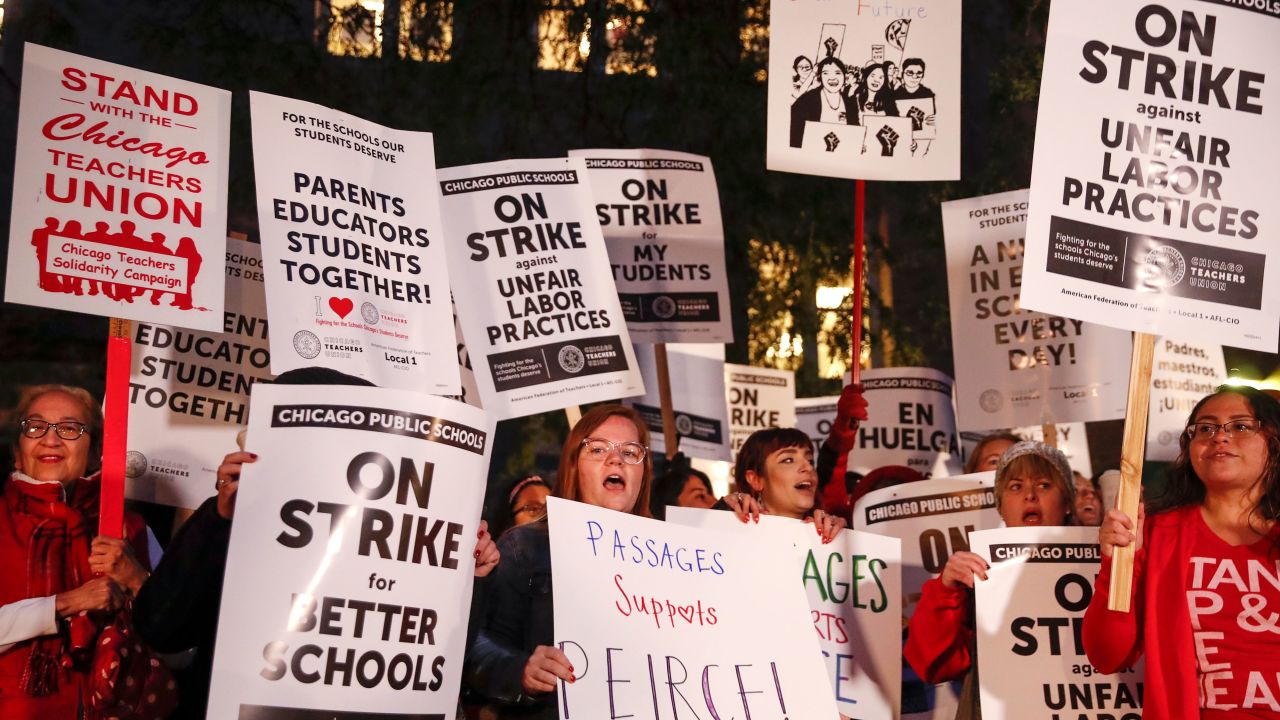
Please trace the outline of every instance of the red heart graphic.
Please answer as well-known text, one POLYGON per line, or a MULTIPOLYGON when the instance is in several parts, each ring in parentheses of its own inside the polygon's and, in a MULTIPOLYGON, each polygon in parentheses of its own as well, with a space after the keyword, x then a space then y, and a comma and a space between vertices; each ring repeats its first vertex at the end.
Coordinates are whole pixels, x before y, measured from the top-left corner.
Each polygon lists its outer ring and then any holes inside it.
POLYGON ((677 611, 681 617, 685 619, 688 623, 692 624, 695 610, 694 605, 689 605, 687 606, 678 606, 677 611))
POLYGON ((344 318, 352 311, 354 304, 352 300, 345 298, 331 297, 328 301, 329 306, 340 318, 344 318))

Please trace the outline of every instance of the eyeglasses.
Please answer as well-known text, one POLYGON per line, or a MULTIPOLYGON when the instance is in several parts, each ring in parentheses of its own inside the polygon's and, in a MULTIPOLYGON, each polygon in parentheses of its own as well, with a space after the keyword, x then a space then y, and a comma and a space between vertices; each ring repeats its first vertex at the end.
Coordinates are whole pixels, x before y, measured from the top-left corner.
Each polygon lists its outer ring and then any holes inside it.
POLYGON ((611 452, 617 451, 623 463, 633 465, 640 464, 645 458, 648 449, 638 442, 628 441, 617 443, 602 439, 590 438, 584 438, 582 442, 584 448, 583 452, 591 459, 601 461, 605 460, 611 452))
POLYGON ((903 71, 903 75, 909 77, 923 77, 925 71, 921 70, 910 69, 903 71))
POLYGON ((1262 422, 1254 417, 1248 419, 1237 419, 1219 424, 1208 422, 1200 422, 1189 425, 1185 432, 1191 440, 1210 440, 1215 437, 1220 428, 1228 438, 1249 437, 1261 430, 1262 422))
POLYGON ((525 513, 541 514, 545 511, 546 507, 545 501, 541 501, 527 504, 513 509, 513 515, 519 515, 525 513))
POLYGON ((87 430, 87 424, 73 421, 67 421, 52 423, 39 419, 29 418, 21 422, 21 435, 31 439, 38 439, 44 437, 50 428, 54 429, 57 436, 64 440, 75 440, 83 436, 87 430))

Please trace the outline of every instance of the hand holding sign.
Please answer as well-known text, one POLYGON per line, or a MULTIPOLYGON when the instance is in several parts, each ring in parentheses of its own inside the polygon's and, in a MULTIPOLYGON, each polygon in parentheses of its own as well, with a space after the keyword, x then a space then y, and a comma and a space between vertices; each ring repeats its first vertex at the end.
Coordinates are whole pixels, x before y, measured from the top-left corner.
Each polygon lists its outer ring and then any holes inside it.
POLYGON ((1112 509, 1108 511, 1099 530, 1099 543, 1103 557, 1111 557, 1116 547, 1126 547, 1132 543, 1137 543, 1135 550, 1141 548, 1141 528, 1145 518, 1145 504, 1140 502, 1136 526, 1132 519, 1118 509, 1112 509))
POLYGON ((941 583, 946 586, 953 589, 963 585, 971 589, 974 588, 974 576, 983 580, 987 579, 986 571, 990 566, 982 557, 972 552, 962 550, 953 553, 946 563, 940 576, 941 583))
POLYGON ((868 403, 863 392, 863 387, 859 382, 844 386, 837 404, 837 414, 827 438, 827 444, 840 455, 846 454, 852 449, 857 439, 857 431, 860 423, 868 420, 868 403))

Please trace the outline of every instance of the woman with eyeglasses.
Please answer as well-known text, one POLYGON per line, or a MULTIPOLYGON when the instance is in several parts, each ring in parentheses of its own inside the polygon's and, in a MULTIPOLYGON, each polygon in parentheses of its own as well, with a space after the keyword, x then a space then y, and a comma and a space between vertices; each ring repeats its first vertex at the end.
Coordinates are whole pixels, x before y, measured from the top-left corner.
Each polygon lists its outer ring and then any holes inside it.
POLYGON ((0 501, 0 719, 76 718, 78 709, 88 703, 88 664, 101 621, 136 594, 148 577, 146 529, 138 515, 125 514, 126 540, 97 536, 99 480, 85 477, 103 420, 99 405, 85 389, 58 385, 42 385, 23 390, 13 416, 19 420, 13 447, 14 467, 0 501))
POLYGON ((1089 661, 1102 673, 1116 672, 1145 655, 1144 716, 1163 718, 1280 718, 1280 532, 1276 522, 1280 499, 1280 403, 1265 393, 1248 387, 1223 387, 1193 407, 1165 488, 1139 509, 1136 520, 1115 509, 1108 511, 1098 534, 1103 561, 1084 621, 1083 638, 1089 661), (1137 543, 1129 613, 1108 611, 1113 549, 1137 543))
MULTIPOLYGON (((557 680, 573 683, 575 670, 563 652, 553 646, 553 607, 550 548, 546 516, 535 522, 510 529, 497 543, 504 560, 481 586, 488 607, 480 618, 472 618, 479 628, 468 650, 464 672, 470 691, 494 705, 498 718, 558 718, 555 692, 557 680)), ((563 446, 559 466, 556 496, 649 518, 649 497, 652 480, 648 428, 637 412, 623 405, 607 404, 589 409, 571 430, 563 446)))

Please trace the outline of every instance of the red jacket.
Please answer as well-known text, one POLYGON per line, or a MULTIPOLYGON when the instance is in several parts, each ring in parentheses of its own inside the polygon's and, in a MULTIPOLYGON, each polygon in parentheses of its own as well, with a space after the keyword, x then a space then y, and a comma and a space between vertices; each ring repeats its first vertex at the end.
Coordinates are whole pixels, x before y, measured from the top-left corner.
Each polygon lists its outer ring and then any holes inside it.
POLYGON ((974 607, 972 591, 963 586, 953 589, 944 585, 939 578, 932 578, 923 585, 921 598, 909 622, 907 637, 904 647, 904 655, 911 667, 926 683, 935 684, 963 678, 969 671, 973 662, 972 649, 974 645, 974 607))
POLYGON ((1136 552, 1130 613, 1108 611, 1111 559, 1104 558, 1095 585, 1093 597, 1084 617, 1083 640, 1088 659, 1102 673, 1112 673, 1129 666, 1145 653, 1144 717, 1153 720, 1198 720, 1201 714, 1197 690, 1196 661, 1186 595, 1192 547, 1196 533, 1186 531, 1189 523, 1199 520, 1189 514, 1199 512, 1198 506, 1188 506, 1146 518, 1142 548, 1136 552), (1160 628, 1158 632, 1144 633, 1145 626, 1160 628))

